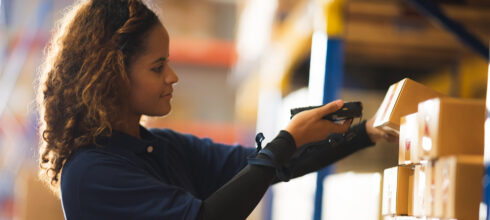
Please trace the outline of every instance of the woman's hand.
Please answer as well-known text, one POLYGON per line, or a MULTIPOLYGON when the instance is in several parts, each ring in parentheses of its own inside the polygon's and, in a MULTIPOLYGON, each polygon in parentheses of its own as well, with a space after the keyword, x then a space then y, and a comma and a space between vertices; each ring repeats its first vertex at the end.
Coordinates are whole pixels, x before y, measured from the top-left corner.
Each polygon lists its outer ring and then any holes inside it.
POLYGON ((366 132, 371 140, 372 142, 376 143, 383 140, 389 142, 398 142, 398 134, 395 133, 382 130, 383 129, 376 128, 373 126, 375 118, 376 117, 372 117, 371 119, 366 122, 366 132))
POLYGON ((294 116, 290 122, 285 129, 287 131, 292 135, 296 143, 296 147, 299 147, 303 145, 308 143, 322 140, 328 137, 332 133, 345 133, 348 129, 352 121, 353 120, 348 120, 341 124, 337 124, 331 121, 322 119, 325 115, 334 112, 338 110, 343 106, 344 102, 342 100, 338 100, 329 103, 321 107, 301 112, 294 116))

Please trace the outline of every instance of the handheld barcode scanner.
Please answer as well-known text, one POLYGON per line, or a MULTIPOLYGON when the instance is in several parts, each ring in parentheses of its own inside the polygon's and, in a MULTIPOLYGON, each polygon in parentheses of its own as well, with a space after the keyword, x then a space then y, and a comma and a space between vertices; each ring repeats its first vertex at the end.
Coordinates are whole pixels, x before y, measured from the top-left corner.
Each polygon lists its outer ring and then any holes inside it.
MULTIPOLYGON (((328 120, 335 122, 345 121, 346 120, 356 118, 362 118, 362 112, 363 108, 361 102, 346 102, 340 109, 335 112, 328 114, 323 117, 323 119, 328 120)), ((305 107, 295 108, 291 109, 291 119, 297 114, 300 112, 320 107, 322 106, 307 106, 309 107, 305 107)))

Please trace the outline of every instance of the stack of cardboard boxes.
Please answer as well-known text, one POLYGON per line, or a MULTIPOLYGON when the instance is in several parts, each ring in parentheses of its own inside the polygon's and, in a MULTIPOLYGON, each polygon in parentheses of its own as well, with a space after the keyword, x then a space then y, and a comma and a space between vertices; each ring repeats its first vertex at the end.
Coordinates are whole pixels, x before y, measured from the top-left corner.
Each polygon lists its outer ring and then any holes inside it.
POLYGON ((384 173, 382 214, 386 219, 401 218, 428 218, 470 220, 478 220, 482 187, 483 165, 485 101, 459 99, 447 97, 409 79, 405 79, 391 86, 377 114, 375 126, 391 132, 399 133, 399 161, 398 166, 386 169, 384 173))

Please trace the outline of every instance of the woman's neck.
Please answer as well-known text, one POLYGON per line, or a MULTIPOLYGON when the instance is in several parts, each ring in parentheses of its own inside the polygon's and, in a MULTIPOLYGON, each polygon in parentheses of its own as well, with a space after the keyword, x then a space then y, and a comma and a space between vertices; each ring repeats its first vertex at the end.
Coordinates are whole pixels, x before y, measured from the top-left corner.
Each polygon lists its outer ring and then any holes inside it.
POLYGON ((114 124, 113 129, 124 133, 134 137, 141 138, 140 131, 140 127, 139 123, 141 118, 141 115, 136 116, 132 115, 134 116, 127 116, 122 120, 119 122, 114 124))

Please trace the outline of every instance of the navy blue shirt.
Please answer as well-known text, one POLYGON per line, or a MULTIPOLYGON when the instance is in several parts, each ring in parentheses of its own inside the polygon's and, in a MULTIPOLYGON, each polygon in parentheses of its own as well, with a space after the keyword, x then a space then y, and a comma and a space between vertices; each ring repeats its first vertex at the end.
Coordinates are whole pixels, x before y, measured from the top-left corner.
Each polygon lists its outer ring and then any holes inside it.
MULTIPOLYGON (((257 165, 247 166, 247 156, 256 155, 255 149, 213 143, 210 139, 200 139, 194 136, 180 134, 170 130, 147 130, 141 126, 140 139, 115 131, 111 137, 100 139, 100 146, 86 146, 75 151, 66 162, 61 173, 61 195, 66 219, 194 219, 198 218, 211 219, 243 219, 248 216, 265 192, 268 186, 272 183, 297 177, 318 170, 355 152, 373 145, 366 132, 364 121, 352 127, 345 134, 332 134, 324 140, 307 144, 297 150, 293 140, 289 133, 282 131, 266 147, 279 159, 275 162, 283 164, 277 168, 275 178, 273 168, 257 165)), ((260 154, 256 158, 265 156, 260 154)))
POLYGON ((149 131, 141 127, 141 140, 120 132, 114 131, 111 137, 106 139, 101 146, 89 146, 81 148, 70 156, 63 168, 61 176, 61 191, 62 203, 65 216, 68 220, 89 219, 196 219, 202 202, 214 192, 228 181, 247 165, 247 156, 255 153, 255 149, 214 143, 209 139, 201 139, 191 135, 185 135, 169 130, 154 129, 149 131))

